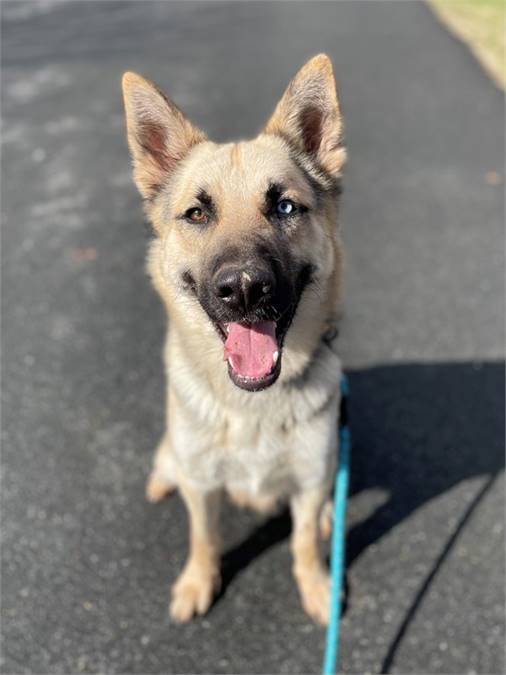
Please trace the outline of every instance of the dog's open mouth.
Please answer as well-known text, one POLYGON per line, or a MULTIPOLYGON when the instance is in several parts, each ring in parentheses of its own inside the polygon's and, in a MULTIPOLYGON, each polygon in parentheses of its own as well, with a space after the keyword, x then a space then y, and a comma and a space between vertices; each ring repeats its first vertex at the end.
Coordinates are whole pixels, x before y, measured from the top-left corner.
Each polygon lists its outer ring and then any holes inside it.
POLYGON ((301 265, 293 286, 288 282, 278 285, 278 295, 275 300, 268 303, 260 303, 251 311, 238 311, 223 307, 223 297, 216 298, 209 290, 209 284, 204 285, 204 292, 199 292, 192 276, 188 271, 183 274, 183 282, 190 292, 194 294, 224 344, 223 358, 227 363, 229 376, 234 385, 242 389, 253 392, 265 389, 275 383, 281 372, 281 365, 285 338, 297 310, 298 304, 305 288, 312 280, 313 267, 309 262, 301 265))
POLYGON ((274 320, 251 323, 241 322, 232 322, 220 325, 220 331, 224 340, 224 360, 228 362, 229 375, 234 383, 241 388, 251 391, 257 391, 271 385, 279 376, 281 361, 281 350, 280 341, 277 334, 277 325, 274 320))

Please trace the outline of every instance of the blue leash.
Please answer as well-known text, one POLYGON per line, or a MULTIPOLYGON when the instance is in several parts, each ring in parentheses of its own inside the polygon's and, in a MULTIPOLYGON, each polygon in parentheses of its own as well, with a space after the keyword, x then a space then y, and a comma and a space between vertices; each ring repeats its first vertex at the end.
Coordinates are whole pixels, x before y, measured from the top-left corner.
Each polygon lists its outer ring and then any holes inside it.
POLYGON ((322 673, 326 675, 335 675, 337 667, 339 650, 341 607, 341 598, 344 574, 345 560, 345 527, 347 496, 349 480, 350 436, 346 411, 346 405, 349 391, 347 379, 343 372, 341 382, 341 407, 339 437, 339 447, 338 464, 334 492, 333 526, 331 544, 331 581, 330 614, 327 630, 325 652, 322 673))

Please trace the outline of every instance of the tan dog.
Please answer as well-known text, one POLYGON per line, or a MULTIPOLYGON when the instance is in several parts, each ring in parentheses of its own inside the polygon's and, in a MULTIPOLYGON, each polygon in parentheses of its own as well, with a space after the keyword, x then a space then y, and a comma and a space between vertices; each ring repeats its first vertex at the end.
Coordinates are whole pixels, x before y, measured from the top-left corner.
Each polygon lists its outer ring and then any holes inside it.
POLYGON ((170 316, 165 355, 168 382, 166 431, 158 447, 147 487, 147 498, 157 502, 176 486, 185 500, 191 523, 191 546, 187 564, 172 590, 171 616, 180 622, 207 611, 218 587, 220 543, 218 520, 221 496, 226 492, 235 502, 266 512, 282 500, 289 500, 293 517, 292 545, 295 575, 304 607, 313 618, 325 624, 328 617, 329 578, 319 551, 319 522, 329 532, 328 508, 324 508, 332 484, 337 448, 340 363, 325 338, 336 320, 342 257, 336 222, 340 173, 346 157, 341 140, 342 125, 331 64, 324 54, 311 59, 291 82, 262 133, 255 140, 219 145, 208 140, 154 84, 133 73, 124 74, 123 84, 129 144, 133 159, 134 177, 156 235, 148 254, 148 270, 170 316))

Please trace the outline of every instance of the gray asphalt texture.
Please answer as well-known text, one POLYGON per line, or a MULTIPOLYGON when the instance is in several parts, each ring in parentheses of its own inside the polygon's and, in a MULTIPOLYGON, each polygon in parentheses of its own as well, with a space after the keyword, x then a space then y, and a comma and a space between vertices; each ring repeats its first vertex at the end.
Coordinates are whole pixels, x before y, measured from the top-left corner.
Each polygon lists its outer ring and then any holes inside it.
POLYGON ((351 381, 352 483, 348 522, 348 595, 342 630, 342 671, 352 673, 504 673, 504 328, 503 247, 504 100, 469 52, 419 2, 325 3, 3 2, 2 7, 3 432, 2 673, 317 673, 321 666, 325 634, 302 613, 291 574, 286 513, 270 521, 230 508, 226 515, 225 588, 209 615, 184 626, 171 625, 167 616, 168 590, 184 562, 187 543, 186 513, 178 496, 154 507, 144 500, 143 491, 152 451, 163 428, 162 309, 144 274, 145 231, 140 200, 132 183, 125 139, 119 83, 123 70, 134 69, 158 81, 188 114, 218 140, 252 134, 262 125, 292 74, 310 56, 323 50, 333 58, 345 117, 349 155, 341 218, 348 255, 346 305, 339 345, 351 381))

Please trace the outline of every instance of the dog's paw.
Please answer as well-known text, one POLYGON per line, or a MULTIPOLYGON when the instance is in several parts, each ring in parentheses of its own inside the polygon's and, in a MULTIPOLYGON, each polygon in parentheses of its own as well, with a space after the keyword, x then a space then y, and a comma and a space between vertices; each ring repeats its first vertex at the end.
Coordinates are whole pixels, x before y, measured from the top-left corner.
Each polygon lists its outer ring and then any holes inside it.
POLYGON ((328 540, 332 532, 333 520, 333 503, 331 500, 327 500, 323 506, 320 514, 319 523, 319 527, 320 535, 323 540, 328 540))
POLYGON ((303 607, 307 614, 314 620, 323 625, 327 624, 329 619, 330 605, 330 577, 324 570, 301 576, 298 582, 303 607))
POLYGON ((175 485, 165 479, 165 478, 155 471, 153 471, 149 477, 146 484, 146 498, 149 502, 154 503, 159 502, 175 489, 175 485))
POLYGON ((169 610, 171 618, 177 622, 187 622, 196 614, 201 615, 205 614, 208 610, 219 587, 219 575, 203 576, 199 578, 194 575, 188 575, 183 572, 172 588, 171 594, 172 596, 169 610))

